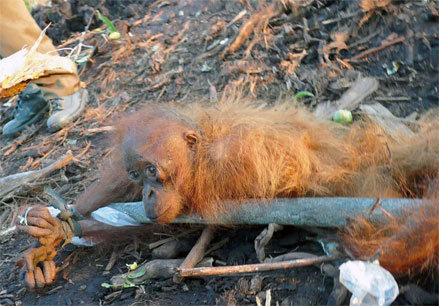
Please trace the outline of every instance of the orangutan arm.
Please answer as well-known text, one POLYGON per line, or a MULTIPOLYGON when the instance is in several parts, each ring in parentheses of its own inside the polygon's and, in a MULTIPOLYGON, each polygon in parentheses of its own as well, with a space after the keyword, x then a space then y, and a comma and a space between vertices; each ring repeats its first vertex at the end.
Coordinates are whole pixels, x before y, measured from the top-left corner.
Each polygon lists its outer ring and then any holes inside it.
POLYGON ((86 189, 75 201, 73 205, 81 215, 86 216, 97 209, 115 202, 128 201, 137 200, 141 198, 141 188, 132 182, 129 178, 126 170, 123 165, 121 158, 114 154, 109 161, 106 162, 100 171, 99 180, 86 189))

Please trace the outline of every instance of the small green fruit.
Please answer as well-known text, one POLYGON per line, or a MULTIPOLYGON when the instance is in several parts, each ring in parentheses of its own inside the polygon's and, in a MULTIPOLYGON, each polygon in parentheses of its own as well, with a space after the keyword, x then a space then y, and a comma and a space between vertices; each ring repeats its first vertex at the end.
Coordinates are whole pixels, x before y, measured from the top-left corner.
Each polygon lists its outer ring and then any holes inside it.
POLYGON ((120 33, 118 32, 113 32, 108 35, 110 36, 108 36, 110 40, 115 40, 120 38, 120 33))
POLYGON ((348 110, 339 110, 333 113, 333 121, 337 122, 338 123, 347 124, 352 122, 352 113, 348 110))

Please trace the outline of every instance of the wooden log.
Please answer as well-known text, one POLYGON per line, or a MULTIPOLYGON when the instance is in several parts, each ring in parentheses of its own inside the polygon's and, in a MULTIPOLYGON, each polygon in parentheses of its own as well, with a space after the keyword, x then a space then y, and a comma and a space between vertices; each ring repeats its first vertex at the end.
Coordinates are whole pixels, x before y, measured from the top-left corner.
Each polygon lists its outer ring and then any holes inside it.
MULTIPOLYGON (((370 215, 369 213, 377 198, 283 198, 268 200, 250 200, 242 204, 230 203, 223 204, 230 206, 226 214, 218 216, 211 224, 227 224, 231 225, 250 224, 266 224, 275 223, 283 225, 330 227, 337 227, 346 225, 348 220, 360 216, 365 216, 371 219, 376 220, 383 217, 383 211, 377 207, 370 215)), ((114 203, 108 207, 115 209, 115 214, 120 213, 131 218, 140 224, 154 223, 145 216, 143 202, 114 203)), ((418 199, 392 199, 382 198, 379 205, 390 214, 395 216, 403 213, 408 209, 418 207, 422 200, 418 199)), ((207 224, 207 221, 198 216, 180 216, 171 223, 184 223, 207 224)), ((105 218, 107 214, 112 214, 106 206, 105 210, 105 214, 101 214, 99 209, 92 213, 92 217, 101 222, 118 227, 117 222, 111 222, 105 218)))

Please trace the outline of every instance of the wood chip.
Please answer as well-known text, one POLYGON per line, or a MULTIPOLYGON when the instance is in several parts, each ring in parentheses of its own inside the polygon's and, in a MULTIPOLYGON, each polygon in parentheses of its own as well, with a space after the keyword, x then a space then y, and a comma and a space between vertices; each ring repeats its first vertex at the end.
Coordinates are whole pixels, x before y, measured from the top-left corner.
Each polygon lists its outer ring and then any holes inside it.
POLYGON ((374 78, 368 77, 363 78, 359 78, 342 96, 339 100, 334 103, 332 102, 322 103, 317 106, 315 112, 315 117, 323 119, 331 119, 334 112, 340 109, 348 110, 352 111, 357 107, 370 95, 378 89, 378 81, 374 78))

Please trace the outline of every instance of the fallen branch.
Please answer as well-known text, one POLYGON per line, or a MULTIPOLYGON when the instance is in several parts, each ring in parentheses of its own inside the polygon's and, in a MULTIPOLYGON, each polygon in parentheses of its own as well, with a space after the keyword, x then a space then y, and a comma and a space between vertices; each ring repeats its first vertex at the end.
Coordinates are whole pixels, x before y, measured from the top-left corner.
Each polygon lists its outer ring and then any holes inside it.
POLYGON ((332 119, 333 113, 339 109, 343 109, 352 111, 353 110, 360 105, 361 102, 378 89, 378 82, 375 78, 367 77, 365 78, 359 78, 342 96, 339 100, 335 102, 322 103, 318 105, 315 111, 315 117, 322 119, 332 119))
POLYGON ((363 113, 373 122, 379 126, 390 136, 396 141, 401 140, 401 135, 404 138, 409 138, 415 135, 409 128, 396 117, 385 107, 379 103, 375 103, 373 104, 361 105, 360 108, 363 113))
POLYGON ((288 261, 270 263, 266 263, 243 265, 234 266, 214 267, 188 268, 181 267, 177 268, 177 275, 182 278, 187 277, 203 276, 222 275, 244 273, 260 272, 269 271, 299 267, 307 266, 316 264, 336 260, 341 258, 337 256, 319 256, 319 257, 304 259, 300 259, 288 261))
MULTIPOLYGON (((155 279, 159 278, 163 279, 167 279, 171 278, 174 274, 176 268, 184 261, 181 257, 180 259, 156 259, 139 265, 139 267, 134 270, 127 273, 121 274, 116 275, 111 278, 111 284, 113 288, 123 287, 127 285, 141 284, 150 279, 155 279)), ((198 264, 199 267, 211 267, 213 262, 213 257, 206 258, 198 264)))
POLYGON ((0 178, 0 199, 5 200, 4 197, 9 198, 24 186, 41 178, 46 176, 54 171, 59 169, 65 166, 71 162, 73 158, 71 151, 68 151, 67 154, 62 157, 57 161, 46 167, 39 170, 33 171, 29 171, 22 173, 14 174, 6 177, 0 178))
POLYGON ((258 260, 261 262, 263 262, 265 258, 265 246, 268 244, 272 237, 274 233, 275 232, 283 229, 283 226, 274 223, 270 223, 267 228, 262 231, 256 238, 254 242, 254 245, 258 260))
POLYGON ((15 232, 17 228, 16 226, 11 226, 13 227, 10 227, 2 231, 0 231, 0 237, 10 234, 15 232))
MULTIPOLYGON (((203 258, 205 253, 206 247, 208 246, 214 235, 212 229, 208 226, 204 228, 204 229, 200 237, 196 243, 179 268, 182 269, 191 269, 195 267, 203 258)), ((173 279, 175 283, 180 283, 181 279, 177 273, 173 279)))
MULTIPOLYGON (((275 223, 283 225, 288 225, 317 227, 334 227, 345 226, 348 220, 360 216, 365 216, 373 220, 378 220, 383 217, 382 209, 376 210, 369 216, 368 213, 370 209, 376 201, 376 198, 282 198, 271 200, 250 200, 244 203, 238 204, 231 202, 222 203, 228 213, 223 215, 219 215, 212 224, 228 224, 232 225, 247 224, 266 224, 275 223)), ((105 218, 109 207, 132 218, 138 223, 147 224, 154 222, 147 218, 145 214, 144 207, 142 202, 128 202, 108 205, 106 209, 98 209, 92 213, 92 217, 100 222, 115 225, 105 218)), ((403 213, 407 209, 418 207, 422 200, 416 199, 382 198, 381 201, 381 207, 391 214, 396 215, 403 213)), ((181 223, 206 224, 207 221, 198 216, 179 216, 172 223, 176 224, 181 223)))

